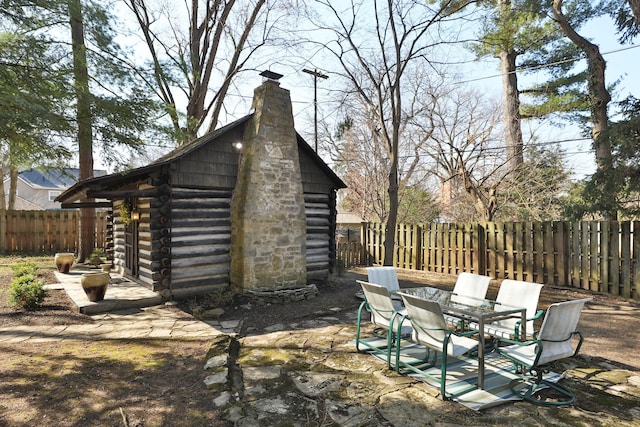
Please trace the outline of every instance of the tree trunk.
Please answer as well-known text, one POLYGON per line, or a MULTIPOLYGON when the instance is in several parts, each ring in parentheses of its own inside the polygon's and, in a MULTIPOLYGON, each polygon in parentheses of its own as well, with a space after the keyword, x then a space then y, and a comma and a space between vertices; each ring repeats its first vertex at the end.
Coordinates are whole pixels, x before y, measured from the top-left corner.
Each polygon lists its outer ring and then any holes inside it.
POLYGON ((519 94, 517 85, 516 66, 516 60, 517 54, 512 50, 500 52, 499 56, 502 78, 505 137, 505 142, 509 168, 511 171, 515 171, 523 161, 523 140, 521 128, 521 122, 519 94))
MULTIPOLYGON (((84 38, 84 29, 81 0, 69 0, 68 4, 72 41, 74 82, 77 104, 76 112, 78 125, 77 130, 80 176, 80 180, 92 177, 93 173, 91 96, 89 88, 89 76, 86 55, 86 48, 84 38)), ((95 244, 95 208, 81 208, 80 213, 80 222, 79 251, 77 256, 78 262, 84 262, 92 252, 95 244)))
MULTIPOLYGON (((506 47, 497 55, 500 62, 500 67, 502 78, 503 95, 502 99, 504 119, 504 125, 506 152, 508 160, 509 170, 513 172, 523 163, 523 140, 521 126, 520 104, 516 71, 516 59, 518 55, 512 46, 506 47)), ((501 15, 505 16, 511 7, 511 0, 500 0, 499 7, 501 15)))
MULTIPOLYGON (((611 97, 606 87, 605 78, 606 63, 600 52, 599 47, 578 34, 571 26, 562 11, 563 0, 554 0, 553 5, 554 16, 562 30, 571 41, 584 51, 587 57, 588 69, 588 87, 591 103, 591 116, 593 124, 592 134, 596 160, 596 167, 604 176, 608 176, 613 167, 610 141, 606 131, 608 127, 608 118, 607 107, 611 97)), ((605 186, 602 190, 602 213, 605 219, 612 220, 617 220, 616 194, 618 190, 612 180, 605 180, 605 186)))
POLYGON ((15 210, 16 197, 17 189, 17 184, 19 173, 18 169, 12 166, 10 169, 10 178, 9 193, 7 209, 10 210, 15 210))
POLYGON ((395 239, 397 224, 398 202, 398 172, 397 157, 392 163, 391 169, 389 173, 389 186, 388 190, 389 200, 389 212, 386 229, 384 244, 385 251, 383 265, 388 266, 392 266, 394 261, 395 239))
POLYGON ((637 22, 640 23, 640 0, 628 0, 628 2, 632 11, 634 17, 637 22))
MULTIPOLYGON (((7 209, 6 198, 6 194, 4 184, 2 190, 0 193, 0 211, 6 211, 7 209)), ((0 164, 0 177, 4 177, 4 169, 0 164)))

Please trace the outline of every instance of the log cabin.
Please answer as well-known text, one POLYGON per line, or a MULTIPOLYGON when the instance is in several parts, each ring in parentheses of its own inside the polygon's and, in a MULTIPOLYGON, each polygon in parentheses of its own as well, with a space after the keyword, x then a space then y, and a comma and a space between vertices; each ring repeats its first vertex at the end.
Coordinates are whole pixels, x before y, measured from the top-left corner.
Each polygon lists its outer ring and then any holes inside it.
POLYGON ((86 179, 70 187, 57 198, 65 208, 92 206, 93 199, 107 199, 112 210, 109 251, 115 271, 165 296, 200 295, 231 287, 236 292, 303 287, 317 280, 326 280, 335 267, 336 191, 347 186, 295 130, 289 92, 274 79, 268 79, 254 91, 252 113, 180 147, 147 165, 124 172, 86 179))

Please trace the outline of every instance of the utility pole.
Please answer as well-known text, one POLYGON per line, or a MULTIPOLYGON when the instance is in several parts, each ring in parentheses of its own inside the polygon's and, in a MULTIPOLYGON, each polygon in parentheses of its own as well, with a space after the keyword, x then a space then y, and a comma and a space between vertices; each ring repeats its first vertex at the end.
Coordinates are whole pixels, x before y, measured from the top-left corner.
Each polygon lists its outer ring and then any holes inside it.
POLYGON ((318 123, 317 114, 317 78, 319 77, 323 79, 327 79, 328 77, 327 75, 323 74, 317 70, 312 71, 307 69, 301 70, 306 73, 314 76, 314 120, 315 150, 317 154, 318 148, 318 138, 317 121, 318 123))

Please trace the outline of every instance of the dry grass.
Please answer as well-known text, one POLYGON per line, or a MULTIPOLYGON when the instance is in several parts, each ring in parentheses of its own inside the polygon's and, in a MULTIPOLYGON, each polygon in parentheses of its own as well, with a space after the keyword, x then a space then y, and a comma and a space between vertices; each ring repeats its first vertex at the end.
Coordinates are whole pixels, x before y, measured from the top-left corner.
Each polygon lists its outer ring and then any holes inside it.
MULTIPOLYGON (((218 412, 212 408, 211 397, 203 382, 205 374, 203 369, 209 344, 206 340, 119 340, 84 342, 70 341, 51 343, 26 342, 0 345, 0 425, 22 426, 45 425, 68 426, 126 425, 131 426, 197 426, 220 425, 218 412)), ((16 257, 0 257, 0 324, 4 327, 9 326, 83 323, 92 321, 90 317, 74 312, 74 306, 63 291, 53 291, 49 293, 42 308, 31 312, 7 306, 7 289, 13 276, 10 267, 14 263, 25 260, 37 262, 41 276, 48 283, 55 282, 53 256, 24 258, 16 257)))

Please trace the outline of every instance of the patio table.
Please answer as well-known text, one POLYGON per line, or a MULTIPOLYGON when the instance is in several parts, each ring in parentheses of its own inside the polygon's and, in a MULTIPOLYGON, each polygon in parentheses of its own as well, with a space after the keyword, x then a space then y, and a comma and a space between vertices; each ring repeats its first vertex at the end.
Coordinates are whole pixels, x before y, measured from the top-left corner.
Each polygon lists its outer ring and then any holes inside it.
POLYGON ((398 294, 404 294, 431 301, 437 302, 441 307, 443 313, 460 319, 466 321, 474 321, 478 323, 478 328, 480 332, 478 335, 479 342, 478 349, 478 388, 484 389, 484 353, 485 347, 484 325, 494 321, 501 320, 512 317, 519 314, 521 317, 521 336, 525 341, 526 308, 510 306, 488 299, 479 299, 456 294, 450 291, 432 287, 417 287, 413 288, 401 289, 398 294))

